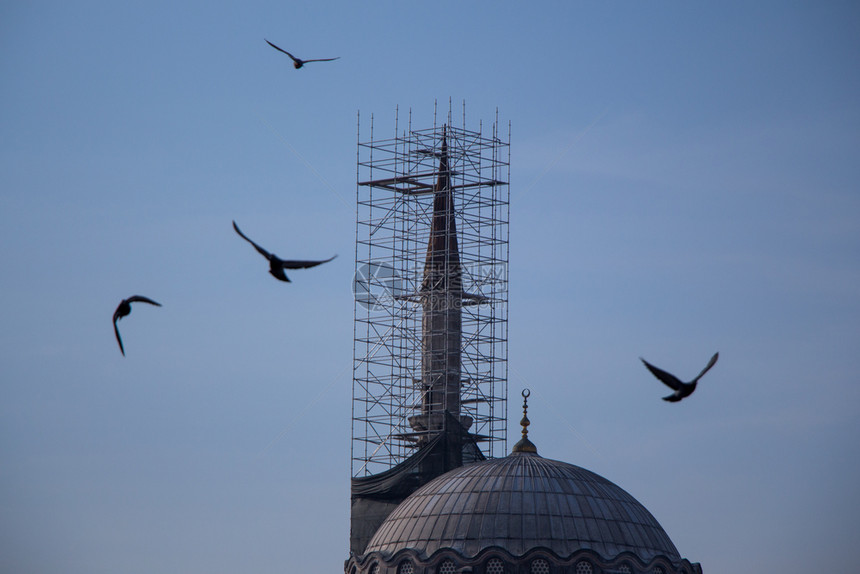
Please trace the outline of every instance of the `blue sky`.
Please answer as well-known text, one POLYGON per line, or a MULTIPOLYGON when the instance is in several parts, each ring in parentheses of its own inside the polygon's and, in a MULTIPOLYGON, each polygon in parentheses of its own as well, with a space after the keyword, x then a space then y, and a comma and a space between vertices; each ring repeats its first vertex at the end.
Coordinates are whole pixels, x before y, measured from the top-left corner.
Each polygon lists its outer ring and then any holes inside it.
MULTIPOLYGON (((584 466, 615 482, 649 507, 686 558, 702 563, 706 573, 852 571, 860 525, 860 388, 860 10, 851 2, 690 3, 686 2, 444 2, 212 3, 8 2, 0 10, 0 296, 0 571, 41 573, 339 572, 347 555, 357 113, 366 140, 371 113, 378 133, 393 134, 395 110, 412 112, 415 127, 432 126, 434 101, 459 113, 465 100, 468 129, 499 116, 511 125, 510 395, 531 387, 530 434, 542 455, 584 466), (282 256, 339 258, 323 267, 294 273, 288 286, 268 276, 265 262, 230 229, 234 218, 250 236, 282 256), (715 350, 721 358, 691 398, 673 406, 660 400, 667 390, 641 367, 640 356, 683 377, 695 375, 715 350), (110 319, 119 300, 137 292, 158 300, 163 308, 138 307, 121 324, 127 357, 119 355, 110 319), (304 58, 341 56, 339 61, 296 69, 264 37, 304 58)), ((510 427, 519 420, 518 401, 511 402, 510 427)))

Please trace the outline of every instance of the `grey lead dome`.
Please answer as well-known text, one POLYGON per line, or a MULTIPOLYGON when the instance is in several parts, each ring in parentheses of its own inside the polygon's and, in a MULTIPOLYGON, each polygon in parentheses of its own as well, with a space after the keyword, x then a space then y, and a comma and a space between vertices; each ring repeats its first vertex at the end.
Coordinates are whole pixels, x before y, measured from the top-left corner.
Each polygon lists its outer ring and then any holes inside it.
POLYGON ((678 551, 658 522, 645 507, 623 489, 595 473, 571 464, 542 458, 535 453, 515 452, 507 457, 480 462, 455 469, 431 481, 412 494, 389 515, 372 538, 364 553, 377 551, 388 556, 399 550, 409 548, 426 557, 441 549, 450 548, 470 559, 488 547, 500 547, 517 556, 537 547, 544 547, 565 558, 582 549, 589 549, 608 560, 624 552, 631 552, 646 561, 661 555, 673 562, 680 560, 678 551))

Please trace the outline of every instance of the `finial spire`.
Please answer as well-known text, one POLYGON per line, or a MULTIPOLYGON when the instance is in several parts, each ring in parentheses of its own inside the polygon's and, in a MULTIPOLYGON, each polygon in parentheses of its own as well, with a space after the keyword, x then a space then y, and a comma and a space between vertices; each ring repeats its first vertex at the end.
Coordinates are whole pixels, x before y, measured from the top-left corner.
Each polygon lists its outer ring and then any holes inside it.
POLYGON ((530 422, 527 416, 527 400, 530 395, 530 390, 525 388, 522 392, 523 400, 523 417, 520 422, 522 429, 522 439, 516 443, 512 449, 512 453, 532 453, 537 454, 536 446, 528 439, 528 428, 530 422))

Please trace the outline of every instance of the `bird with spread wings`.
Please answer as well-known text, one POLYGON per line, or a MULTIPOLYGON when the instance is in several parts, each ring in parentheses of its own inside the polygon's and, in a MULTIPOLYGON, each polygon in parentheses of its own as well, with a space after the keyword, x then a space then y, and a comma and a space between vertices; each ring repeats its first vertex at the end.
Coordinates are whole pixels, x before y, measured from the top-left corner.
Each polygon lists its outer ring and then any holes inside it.
POLYGON ((124 348, 117 325, 118 321, 131 313, 131 303, 136 302, 142 302, 159 307, 162 305, 144 296, 134 295, 130 297, 122 300, 116 309, 113 315, 113 322, 116 339, 122 354, 125 357, 124 348))
POLYGON ((284 272, 285 269, 297 269, 313 267, 330 261, 338 255, 335 255, 328 259, 322 260, 284 260, 269 252, 257 244, 249 238, 240 230, 235 221, 233 221, 233 227, 237 234, 247 241, 262 255, 269 261, 270 266, 269 273, 279 280, 286 282, 291 282, 284 272))
POLYGON ((316 62, 321 62, 332 61, 340 58, 339 57, 331 58, 310 59, 304 60, 297 58, 287 51, 266 40, 265 40, 270 46, 279 51, 285 54, 291 58, 293 62, 295 69, 299 69, 303 67, 305 63, 316 62))
POLYGON ((718 359, 720 353, 715 353, 706 366, 696 377, 689 382, 683 382, 675 376, 661 369, 652 365, 640 357, 640 359, 651 373, 662 382, 675 391, 674 393, 662 399, 671 402, 677 402, 692 394, 696 387, 700 378, 712 368, 718 359))

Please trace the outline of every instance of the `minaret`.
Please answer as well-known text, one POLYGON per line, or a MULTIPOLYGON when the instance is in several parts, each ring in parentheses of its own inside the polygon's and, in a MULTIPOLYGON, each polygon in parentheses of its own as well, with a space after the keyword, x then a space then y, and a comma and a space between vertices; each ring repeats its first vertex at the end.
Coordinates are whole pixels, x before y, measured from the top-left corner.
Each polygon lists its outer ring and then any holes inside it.
POLYGON ((446 413, 467 430, 472 422, 471 418, 460 414, 462 319, 463 294, 452 185, 449 161, 446 129, 443 128, 438 174, 434 188, 433 215, 419 296, 422 307, 421 390, 421 413, 409 418, 410 426, 417 432, 430 431, 431 435, 445 430, 446 413))
POLYGON ((504 444, 506 432, 507 269, 509 145, 500 139, 496 122, 490 135, 451 126, 450 112, 446 125, 420 130, 411 129, 393 138, 373 140, 358 143, 355 315, 350 553, 360 555, 381 523, 405 498, 432 479, 459 466, 494 456, 494 449, 504 444))

